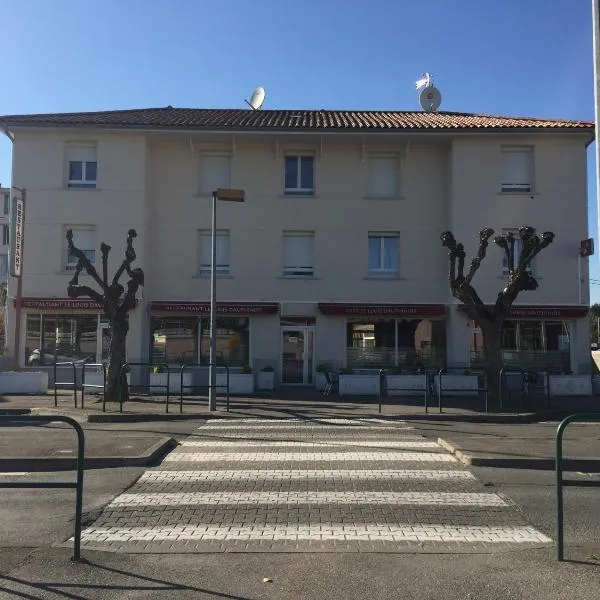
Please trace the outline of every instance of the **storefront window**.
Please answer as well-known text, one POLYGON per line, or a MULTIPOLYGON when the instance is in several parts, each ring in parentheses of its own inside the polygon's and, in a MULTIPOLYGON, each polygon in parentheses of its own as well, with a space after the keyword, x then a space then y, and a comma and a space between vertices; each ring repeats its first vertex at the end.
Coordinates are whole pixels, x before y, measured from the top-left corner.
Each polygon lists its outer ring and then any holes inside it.
MULTIPOLYGON (((243 366, 249 364, 249 318, 237 318, 217 317, 216 342, 216 362, 233 366, 243 366)), ((204 317, 201 321, 201 361, 204 363, 210 363, 210 320, 204 317)))
POLYGON ((98 315, 50 315, 28 314, 26 322, 26 333, 25 360, 27 365, 51 365, 57 362, 63 362, 87 360, 89 362, 96 362, 97 353, 98 315))
POLYGON ((386 368, 397 367, 409 369, 432 367, 442 363, 445 350, 445 321, 394 319, 369 321, 356 319, 347 321, 347 366, 353 368, 386 368))
POLYGON ((193 364, 198 362, 198 318, 152 318, 152 346, 151 359, 153 363, 162 363, 193 364))

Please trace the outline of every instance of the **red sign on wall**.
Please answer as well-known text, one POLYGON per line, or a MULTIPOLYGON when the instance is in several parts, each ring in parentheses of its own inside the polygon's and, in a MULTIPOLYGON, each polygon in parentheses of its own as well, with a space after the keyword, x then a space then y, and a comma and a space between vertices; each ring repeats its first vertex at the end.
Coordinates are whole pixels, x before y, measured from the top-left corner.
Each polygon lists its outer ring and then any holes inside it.
MULTIPOLYGON (((217 305, 217 313, 223 315, 242 315, 265 314, 277 314, 279 307, 278 303, 262 303, 258 302, 238 303, 223 303, 219 302, 217 305)), ((210 303, 180 302, 156 301, 151 304, 151 310, 154 312, 163 312, 183 314, 191 314, 210 315, 210 303)))
POLYGON ((45 310, 92 310, 97 311, 102 309, 101 305, 89 299, 53 298, 30 298, 22 298, 22 308, 45 310))
POLYGON ((398 304, 387 304, 383 305, 373 304, 343 303, 319 303, 319 309, 322 314, 329 315, 364 316, 381 316, 415 318, 422 318, 440 316, 445 316, 446 312, 445 306, 441 304, 420 304, 416 305, 398 304))
MULTIPOLYGON (((534 306, 513 306, 510 310, 507 318, 512 319, 567 319, 585 317, 589 311, 589 307, 585 306, 534 306)), ((466 307, 462 304, 458 309, 466 312, 466 307)), ((493 306, 488 304, 487 308, 491 310, 493 306)))

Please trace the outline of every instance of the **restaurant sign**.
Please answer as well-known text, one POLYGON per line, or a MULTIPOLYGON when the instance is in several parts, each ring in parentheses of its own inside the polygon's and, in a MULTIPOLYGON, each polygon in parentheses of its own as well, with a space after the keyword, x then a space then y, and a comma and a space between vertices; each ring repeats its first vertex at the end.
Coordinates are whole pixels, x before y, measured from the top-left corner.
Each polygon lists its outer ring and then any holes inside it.
MULTIPOLYGON (((225 303, 219 302, 217 305, 217 313, 221 315, 242 315, 265 314, 277 314, 279 307, 278 303, 262 303, 258 302, 240 303, 225 303)), ((187 314, 210 315, 210 303, 182 302, 174 302, 156 301, 151 304, 151 308, 152 312, 162 312, 182 314, 187 314)))
POLYGON ((325 315, 368 316, 381 316, 396 317, 417 318, 436 317, 445 316, 446 312, 445 306, 441 304, 372 304, 347 303, 320 303, 319 308, 320 312, 325 315))

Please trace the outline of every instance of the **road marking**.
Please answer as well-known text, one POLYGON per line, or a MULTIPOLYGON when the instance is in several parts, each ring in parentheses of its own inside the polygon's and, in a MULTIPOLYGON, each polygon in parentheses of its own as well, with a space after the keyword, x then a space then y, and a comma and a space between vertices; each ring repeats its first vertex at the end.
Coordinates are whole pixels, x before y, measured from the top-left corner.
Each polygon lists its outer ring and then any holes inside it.
POLYGON ((242 440, 231 441, 213 440, 191 440, 182 442, 179 446, 186 447, 256 447, 332 447, 341 446, 364 447, 401 448, 442 448, 437 442, 430 441, 392 440, 387 441, 383 440, 375 440, 371 441, 359 440, 354 440, 344 441, 330 441, 320 442, 306 441, 254 440, 250 441, 242 440))
POLYGON ((24 476, 29 475, 29 472, 0 472, 0 477, 24 476))
POLYGON ((123 493, 110 503, 110 507, 175 506, 209 505, 231 506, 267 504, 272 505, 328 505, 332 504, 341 505, 398 505, 492 507, 507 506, 506 502, 495 493, 412 492, 328 491, 292 491, 272 492, 207 492, 149 493, 123 493))
POLYGON ((258 470, 219 470, 173 471, 168 470, 146 471, 138 481, 142 483, 161 483, 170 482, 174 483, 204 481, 248 481, 315 480, 329 480, 333 481, 350 480, 441 480, 476 480, 475 476, 469 471, 433 470, 398 470, 376 469, 370 470, 334 469, 317 470, 313 469, 301 470, 288 469, 276 470, 256 469, 258 470))
POLYGON ((223 541, 246 540, 262 540, 325 541, 334 539, 348 541, 397 542, 415 541, 422 542, 551 543, 551 539, 531 527, 454 526, 439 524, 415 525, 388 525, 373 523, 363 523, 354 525, 317 523, 306 525, 291 524, 224 526, 206 524, 153 527, 92 527, 82 532, 82 543, 89 544, 96 542, 149 542, 194 540, 199 541, 218 540, 223 541))
POLYGON ((311 462, 322 461, 386 461, 435 462, 458 462, 454 456, 442 453, 420 452, 328 452, 324 453, 314 452, 269 452, 235 453, 231 452, 223 453, 219 452, 209 453, 189 453, 176 451, 164 457, 163 462, 258 462, 307 461, 311 462))
POLYGON ((371 418, 329 418, 301 419, 293 418, 277 419, 275 418, 271 419, 246 418, 242 419, 210 419, 206 422, 215 425, 221 425, 225 426, 229 424, 244 423, 253 424, 277 424, 281 423, 286 424, 292 423, 297 424, 331 424, 335 425, 342 424, 368 425, 372 423, 383 424, 394 426, 398 424, 405 425, 407 421, 397 420, 397 421, 385 419, 371 418))
POLYGON ((201 426, 198 432, 201 433, 206 430, 231 431, 272 431, 290 429, 301 432, 311 429, 312 430, 316 429, 327 432, 334 431, 338 432, 341 431, 375 430, 380 431, 384 430, 391 431, 412 431, 415 427, 403 426, 369 425, 358 423, 354 425, 325 425, 302 422, 285 422, 287 423, 275 424, 253 425, 249 424, 245 426, 232 424, 222 425, 215 425, 209 424, 201 426))

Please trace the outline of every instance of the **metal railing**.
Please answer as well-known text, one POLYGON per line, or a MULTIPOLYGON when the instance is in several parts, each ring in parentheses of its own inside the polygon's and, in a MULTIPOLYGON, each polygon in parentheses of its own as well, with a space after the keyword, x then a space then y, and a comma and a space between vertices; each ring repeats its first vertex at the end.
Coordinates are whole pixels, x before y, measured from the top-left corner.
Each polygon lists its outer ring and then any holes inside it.
POLYGON ((443 378, 444 374, 448 376, 452 375, 448 368, 441 368, 437 374, 437 389, 439 413, 442 413, 442 402, 443 392, 460 393, 467 395, 476 391, 478 397, 480 393, 484 393, 484 398, 485 412, 488 413, 488 390, 489 392, 487 377, 485 373, 486 372, 469 370, 469 372, 463 376, 473 376, 477 377, 477 388, 447 388, 443 386, 443 378), (483 381, 483 385, 480 385, 480 377, 483 381))
POLYGON ((123 396, 122 381, 127 381, 126 376, 132 366, 147 367, 151 370, 155 368, 162 369, 164 374, 166 372, 166 386, 161 384, 142 384, 134 385, 128 384, 128 389, 137 387, 141 387, 149 389, 157 388, 166 389, 166 413, 169 413, 170 374, 169 365, 166 363, 130 362, 126 362, 121 367, 119 371, 118 386, 119 412, 123 413, 123 396))
POLYGON ((77 391, 76 368, 75 363, 71 361, 65 362, 58 362, 54 363, 53 372, 54 404, 56 408, 58 405, 58 396, 57 394, 58 386, 65 387, 72 387, 74 396, 74 406, 77 407, 77 391), (68 366, 72 368, 73 379, 72 383, 70 382, 57 382, 57 368, 63 368, 68 366))
POLYGON ((505 394, 511 394, 511 390, 508 390, 507 375, 513 374, 521 376, 520 391, 524 403, 526 401, 530 410, 532 409, 533 403, 532 397, 536 391, 540 391, 540 387, 535 385, 540 376, 544 379, 544 385, 543 390, 546 397, 547 408, 551 407, 549 376, 548 372, 544 371, 542 372, 528 371, 518 367, 503 367, 499 373, 499 408, 503 409, 505 394))
POLYGON ((600 421, 600 412, 593 413, 579 413, 573 414, 564 419, 559 425, 556 434, 556 456, 555 463, 556 485, 557 534, 557 557, 558 561, 562 561, 564 557, 564 549, 563 490, 563 486, 600 487, 600 481, 589 481, 563 480, 563 437, 566 427, 571 423, 577 421, 600 421))
POLYGON ((14 425, 27 426, 34 423, 64 422, 74 428, 77 435, 78 444, 76 468, 76 481, 74 482, 23 481, 17 482, 0 482, 0 488, 75 488, 76 492, 75 527, 73 553, 73 561, 80 561, 80 555, 82 520, 83 486, 84 464, 84 448, 85 444, 83 428, 72 418, 64 416, 20 415, 1 415, 0 420, 0 426, 10 426, 14 425))
POLYGON ((383 397, 389 397, 389 392, 415 392, 424 394, 424 405, 426 413, 428 409, 428 401, 429 375, 427 371, 423 373, 412 373, 409 375, 416 377, 423 377, 424 384, 422 388, 416 387, 399 387, 395 386, 390 388, 386 377, 391 375, 384 369, 379 370, 380 381, 378 399, 378 412, 381 413, 382 409, 383 397))
MULTIPOLYGON (((184 371, 193 369, 210 368, 211 364, 185 364, 180 367, 180 413, 183 413, 183 405, 184 389, 195 389, 207 387, 210 391, 211 386, 209 381, 208 386, 188 385, 184 386, 183 382, 184 371)), ((219 363, 219 364, 214 363, 217 369, 222 368, 226 369, 226 411, 229 412, 230 408, 230 370, 229 365, 219 363)), ((215 388, 217 391, 224 386, 217 386, 215 382, 215 388)))
POLYGON ((86 388, 95 389, 102 389, 103 399, 103 411, 105 411, 106 395, 106 374, 107 372, 105 363, 84 363, 82 367, 81 397, 81 408, 84 409, 84 402, 85 390, 86 388), (90 383, 86 383, 85 379, 86 371, 87 367, 101 368, 102 378, 102 385, 94 384, 90 383))

